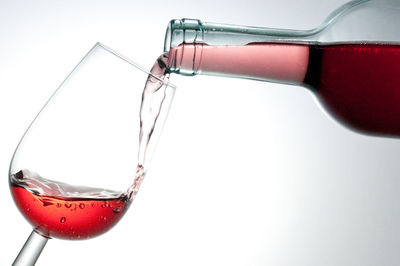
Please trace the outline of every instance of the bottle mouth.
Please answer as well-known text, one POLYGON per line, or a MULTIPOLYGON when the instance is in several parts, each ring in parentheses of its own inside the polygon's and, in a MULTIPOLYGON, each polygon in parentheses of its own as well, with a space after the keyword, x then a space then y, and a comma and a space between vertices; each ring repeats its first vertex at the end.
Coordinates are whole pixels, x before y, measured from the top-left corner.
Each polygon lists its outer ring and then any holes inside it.
POLYGON ((174 48, 184 43, 199 43, 203 42, 204 36, 204 32, 203 25, 201 21, 196 19, 190 19, 184 18, 186 19, 174 19, 169 22, 166 32, 165 36, 164 45, 164 52, 169 52, 171 48, 174 48))
POLYGON ((168 53, 168 61, 167 68, 170 73, 178 73, 184 75, 194 75, 198 72, 198 68, 201 57, 202 46, 204 43, 204 38, 205 30, 200 20, 194 19, 174 19, 169 22, 165 35, 164 44, 164 53, 168 53), (184 48, 183 45, 188 43, 189 47, 184 48))

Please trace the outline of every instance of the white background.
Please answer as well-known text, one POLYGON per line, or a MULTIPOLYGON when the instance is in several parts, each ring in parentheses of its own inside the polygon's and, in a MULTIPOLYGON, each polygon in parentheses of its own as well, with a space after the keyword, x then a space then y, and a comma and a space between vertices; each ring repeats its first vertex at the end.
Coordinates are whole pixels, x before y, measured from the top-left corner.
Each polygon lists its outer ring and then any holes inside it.
MULTIPOLYGON (((336 265, 340 266, 399 265, 400 223, 400 187, 398 159, 400 154, 399 140, 361 136, 340 126, 322 113, 309 93, 303 88, 244 80, 209 77, 174 77, 170 80, 178 86, 172 109, 150 170, 134 204, 119 224, 104 236, 85 241, 50 240, 36 265, 268 265, 297 266, 336 265)), ((165 27, 170 19, 188 17, 217 22, 283 28, 307 29, 318 25, 328 13, 345 1, 282 0, 216 1, 52 1, 14 1, 0 0, 0 166, 0 206, 0 265, 10 265, 32 228, 17 211, 9 193, 7 175, 9 161, 22 133, 53 91, 94 43, 100 41, 149 68, 162 51, 165 27)))

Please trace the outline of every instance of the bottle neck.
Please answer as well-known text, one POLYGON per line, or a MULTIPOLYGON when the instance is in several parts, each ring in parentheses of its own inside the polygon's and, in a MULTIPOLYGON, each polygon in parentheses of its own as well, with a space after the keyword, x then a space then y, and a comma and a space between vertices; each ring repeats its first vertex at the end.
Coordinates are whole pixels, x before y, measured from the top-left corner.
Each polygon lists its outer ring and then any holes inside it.
POLYGON ((185 75, 205 74, 273 81, 283 83, 299 84, 303 81, 307 70, 309 54, 309 48, 307 44, 307 37, 314 35, 316 31, 302 31, 282 30, 207 23, 192 19, 183 19, 181 20, 172 20, 169 24, 165 37, 164 50, 169 56, 168 68, 169 72, 185 75))
POLYGON ((186 75, 193 75, 198 74, 198 66, 201 55, 196 52, 201 52, 204 41, 205 30, 201 21, 193 19, 176 19, 170 21, 166 32, 164 44, 164 53, 168 54, 169 61, 167 65, 169 72, 186 75), (184 49, 182 44, 191 44, 194 49, 184 49))

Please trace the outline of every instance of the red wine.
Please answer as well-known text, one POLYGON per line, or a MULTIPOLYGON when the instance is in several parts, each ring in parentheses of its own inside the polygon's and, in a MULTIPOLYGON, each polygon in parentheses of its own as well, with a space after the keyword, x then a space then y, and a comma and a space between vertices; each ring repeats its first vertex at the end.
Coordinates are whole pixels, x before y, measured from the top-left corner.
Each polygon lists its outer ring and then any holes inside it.
POLYGON ((234 45, 218 46, 202 44, 184 44, 170 50, 168 57, 169 57, 168 66, 174 69, 194 70, 198 73, 217 75, 237 76, 240 77, 265 80, 274 80, 282 82, 299 82, 303 81, 307 70, 309 55, 309 46, 298 44, 255 43, 244 45, 234 45))
POLYGON ((169 67, 187 69, 201 73, 234 76, 272 81, 302 85, 311 89, 325 108, 338 120, 352 129, 368 134, 400 137, 400 45, 387 44, 351 43, 324 45, 289 43, 251 43, 246 45, 230 46, 214 46, 202 44, 185 44, 169 50, 170 56, 169 67))
POLYGON ((25 217, 36 229, 46 236, 67 239, 87 239, 101 234, 107 231, 119 221, 128 208, 131 201, 128 198, 127 194, 108 190, 73 186, 45 179, 27 170, 23 170, 13 175, 10 180, 11 184, 11 192, 15 202, 21 212, 25 217))
POLYGON ((370 44, 339 44, 326 46, 311 46, 308 72, 303 83, 310 86, 323 104, 333 116, 346 125, 365 133, 400 137, 400 45, 370 44))
POLYGON ((148 77, 143 90, 140 113, 140 130, 139 141, 138 164, 142 169, 143 175, 145 171, 144 171, 143 167, 146 161, 147 149, 159 116, 166 96, 167 87, 165 85, 169 78, 169 73, 167 73, 167 63, 168 59, 167 54, 161 54, 156 61, 151 69, 151 73, 148 77))

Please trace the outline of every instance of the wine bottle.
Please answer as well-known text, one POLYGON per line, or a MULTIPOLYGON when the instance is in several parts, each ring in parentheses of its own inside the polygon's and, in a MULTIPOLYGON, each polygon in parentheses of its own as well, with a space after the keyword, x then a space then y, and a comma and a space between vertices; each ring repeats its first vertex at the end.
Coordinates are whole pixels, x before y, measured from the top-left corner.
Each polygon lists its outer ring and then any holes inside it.
POLYGON ((400 33, 398 29, 400 25, 400 4, 392 0, 356 0, 342 6, 330 14, 321 26, 310 30, 292 30, 239 26, 204 22, 193 19, 172 20, 167 28, 164 49, 168 57, 168 72, 186 75, 204 74, 253 79, 301 86, 313 92, 317 99, 330 115, 349 128, 365 134, 398 137, 400 133, 400 33))

